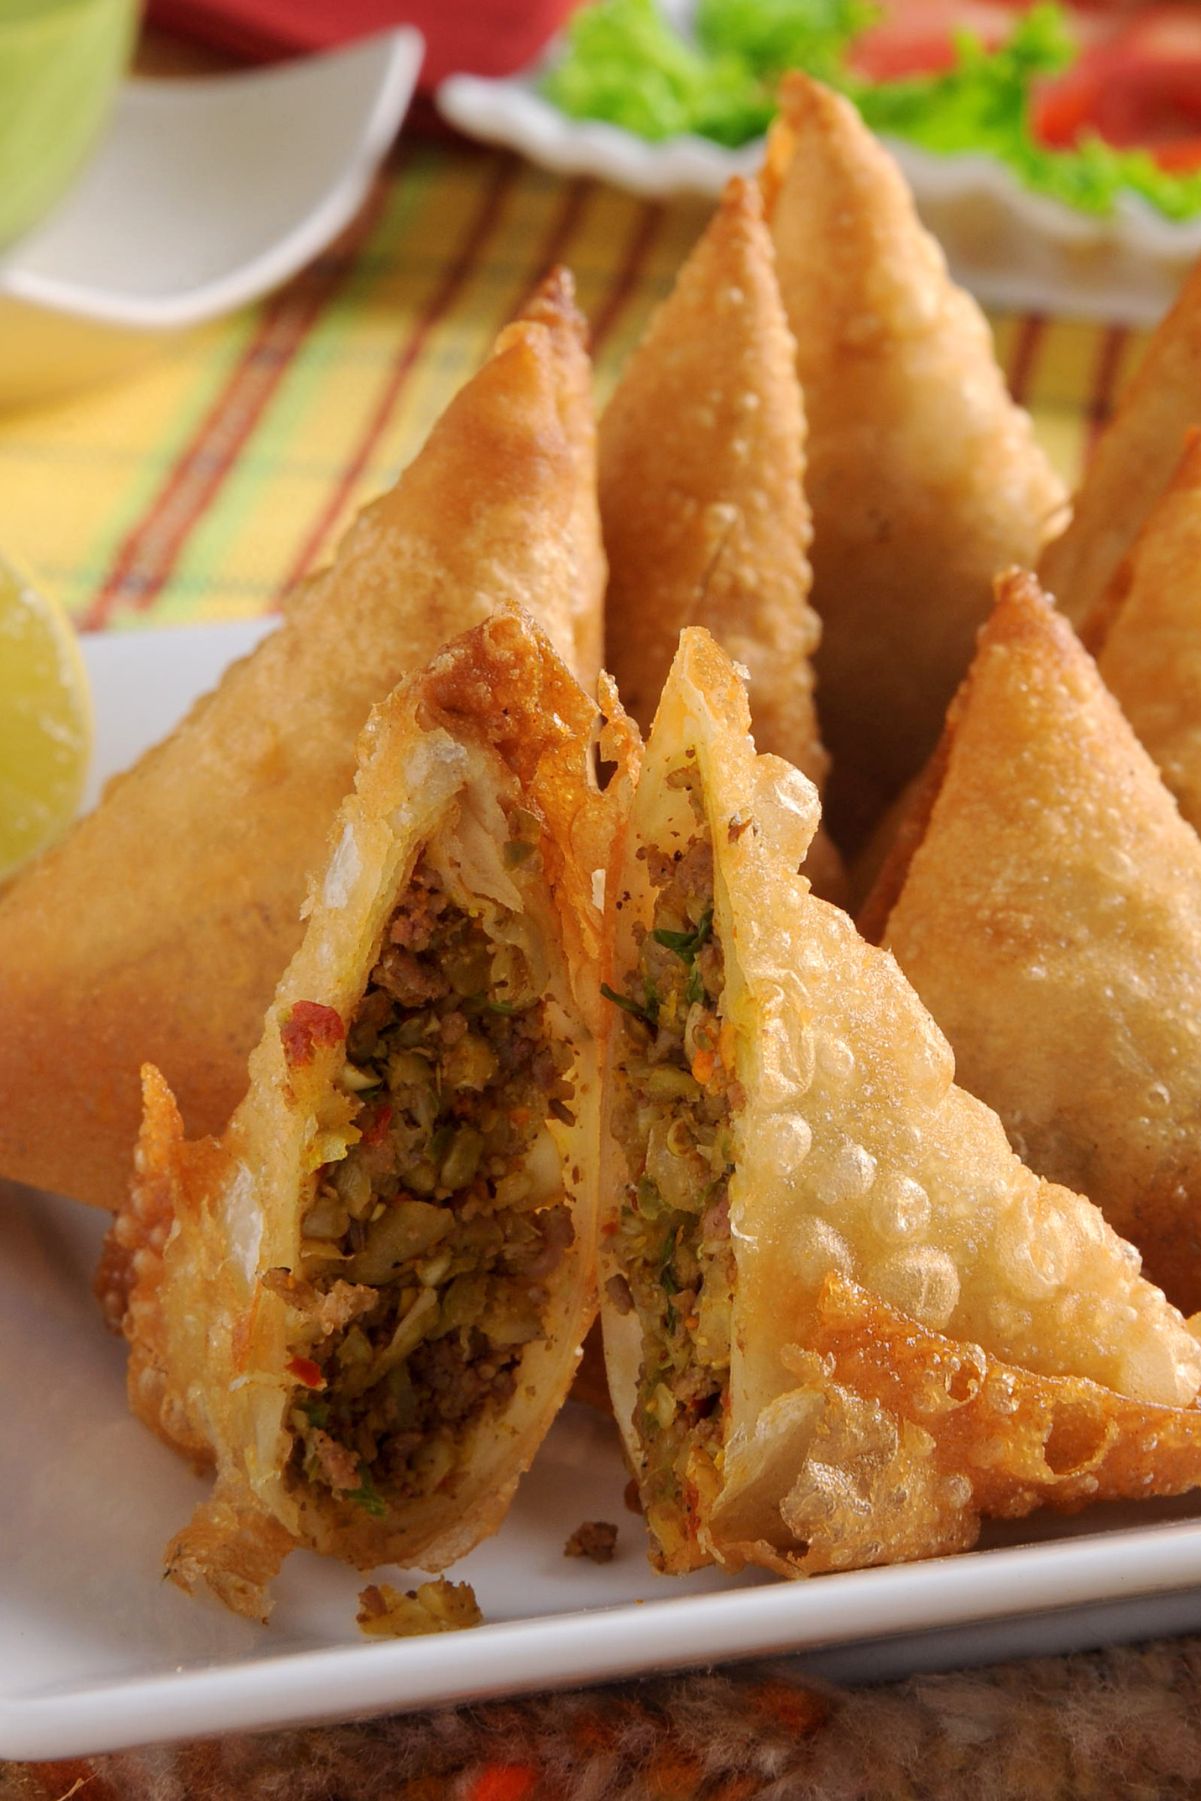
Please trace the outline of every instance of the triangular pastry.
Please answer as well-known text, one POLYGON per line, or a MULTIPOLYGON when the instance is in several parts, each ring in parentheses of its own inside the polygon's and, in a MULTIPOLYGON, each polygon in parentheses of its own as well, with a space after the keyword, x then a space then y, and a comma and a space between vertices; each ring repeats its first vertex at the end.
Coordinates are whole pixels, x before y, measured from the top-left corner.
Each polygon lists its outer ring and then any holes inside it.
POLYGON ((756 743, 800 766, 820 788, 827 766, 814 706, 812 659, 821 629, 809 602, 811 525, 804 493, 804 411, 795 371, 795 348, 782 308, 757 187, 735 178, 727 186, 716 213, 629 361, 602 416, 599 437, 599 478, 602 527, 610 567, 606 609, 606 662, 633 717, 647 730, 683 626, 702 625, 748 670, 756 743))
POLYGON ((398 484, 358 515, 327 572, 303 586, 278 629, 196 706, 176 731, 108 789, 98 808, 0 895, 0 986, 6 1022, 0 1041, 0 1173, 114 1208, 125 1190, 139 1113, 138 1064, 151 1060, 167 1075, 191 1131, 220 1131, 245 1088, 245 1067, 272 992, 300 937, 299 908, 337 806, 351 781, 355 740, 371 706, 450 638, 504 605, 525 605, 588 682, 596 675, 602 568, 587 413, 590 376, 582 329, 565 280, 536 297, 533 318, 505 329, 490 360, 455 398, 398 484))
POLYGON ((1096 658, 1099 671, 1192 827, 1201 830, 1201 433, 1191 432, 1175 474, 1148 516, 1139 535, 1103 597, 1082 628, 1082 636, 1096 658))
POLYGON ((1071 1510, 1100 1495, 1176 1492, 1201 1480, 1201 1346, 1089 1200, 1035 1177, 1013 1154, 997 1116, 954 1083, 951 1049, 891 957, 861 939, 847 915, 815 898, 797 870, 818 817, 813 785, 781 760, 754 754, 744 693, 727 659, 702 631, 685 632, 647 747, 620 869, 608 883, 615 939, 611 994, 623 1018, 610 1037, 602 1191, 602 1303, 611 1389, 660 1568, 680 1571, 714 1559, 798 1573, 942 1553, 973 1543, 983 1514, 1021 1515, 1042 1502, 1071 1510))
POLYGON ((1067 622, 1044 600, 1032 576, 1006 577, 922 791, 861 924, 887 945, 951 1042, 961 1082, 998 1112, 1016 1149, 1039 1173, 1085 1192, 1142 1254, 1147 1273, 1186 1312, 1201 1308, 1201 846, 1067 622))
POLYGON ((841 847, 850 852, 888 799, 915 773, 937 739, 946 706, 970 659, 975 631, 988 612, 994 573, 1012 563, 1032 561, 1059 520, 1063 488, 1034 439, 1029 418, 1010 398, 994 356, 989 327, 975 302, 949 279, 941 249, 919 223, 902 174, 847 101, 803 74, 792 74, 781 85, 781 117, 770 135, 763 181, 784 306, 797 344, 797 365, 808 421, 806 486, 813 515, 814 604, 823 625, 817 668, 823 735, 833 756, 828 823, 841 847))
POLYGON ((1159 324, 1092 455, 1065 531, 1048 546, 1038 567, 1041 582, 1077 627, 1100 601, 1148 515, 1171 478, 1186 429, 1201 422, 1201 262, 1188 277, 1174 306, 1159 324))
POLYGON ((495 1527, 567 1390, 594 1309, 600 930, 597 889, 628 788, 621 725, 610 727, 602 748, 620 766, 602 798, 590 774, 597 713, 529 618, 505 612, 456 641, 373 712, 363 735, 355 789, 336 818, 327 865, 312 887, 305 937, 278 989, 250 1065, 250 1086, 223 1139, 188 1143, 164 1078, 148 1065, 135 1185, 110 1234, 96 1286, 109 1320, 130 1340, 130 1404, 169 1443, 216 1466, 216 1489, 168 1549, 167 1571, 188 1589, 203 1579, 234 1610, 265 1616, 269 1578, 294 1544, 341 1556, 364 1568, 391 1561, 442 1569, 495 1527))

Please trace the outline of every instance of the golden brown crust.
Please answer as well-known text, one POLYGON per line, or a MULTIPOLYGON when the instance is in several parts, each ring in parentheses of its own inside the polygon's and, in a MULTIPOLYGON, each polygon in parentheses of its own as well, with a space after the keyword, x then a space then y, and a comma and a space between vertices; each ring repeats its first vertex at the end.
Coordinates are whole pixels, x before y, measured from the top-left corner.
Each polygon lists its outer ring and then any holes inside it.
MULTIPOLYGON (((683 1568, 701 1555, 796 1573, 799 1536, 828 1549, 829 1565, 920 1555, 972 1542, 980 1510, 1013 1511, 1052 1486, 1030 1448, 993 1488, 974 1470, 943 1466, 931 1428, 838 1379, 825 1365, 829 1278, 837 1276, 869 1296, 871 1330, 879 1336, 900 1320, 915 1345, 981 1355, 1026 1373, 1057 1445, 1071 1436, 1045 1382, 1068 1382, 1072 1407, 1092 1407, 1080 1384, 1105 1391, 1104 1412, 1117 1423, 1100 1469, 1115 1493, 1188 1486, 1201 1478, 1201 1348, 1179 1315, 1138 1272, 1138 1258, 1082 1196, 1038 1178, 1015 1158, 996 1115, 956 1084, 949 1046, 890 955, 863 942, 844 913, 819 901, 795 873, 818 812, 813 786, 777 759, 754 756, 745 698, 727 660, 702 631, 685 632, 648 743, 620 875, 613 887, 616 984, 630 968, 652 903, 644 846, 667 849, 692 829, 666 776, 695 752, 716 863, 714 932, 723 949, 722 1044, 730 1043, 743 1100, 736 1107, 729 1215, 736 1266, 728 1422, 721 1487, 695 1544, 667 1563, 683 1568), (824 1541, 817 1516, 832 1488, 858 1497, 858 1511, 827 1510, 838 1540, 824 1541), (1155 1405, 1173 1417, 1162 1461, 1140 1423, 1155 1405), (950 1511, 942 1484, 961 1477, 950 1511)), ((602 1284, 602 1311, 614 1410, 636 1468, 643 1454, 632 1422, 641 1348, 637 1316, 620 1313, 602 1284)), ((612 1226, 628 1175, 614 1128, 611 1083, 603 1153, 602 1270, 618 1249, 612 1226)))
POLYGON ((188 1526, 174 1537, 164 1553, 165 1574, 188 1594, 205 1582, 230 1610, 265 1623, 271 1611, 269 1586, 295 1542, 290 1533, 254 1504, 252 1497, 234 1488, 227 1492, 220 1489, 212 1499, 198 1506, 188 1526))
POLYGON ((828 764, 817 733, 811 661, 821 630, 808 600, 811 577, 806 554, 812 534, 803 488, 804 413, 795 373, 795 348, 779 298, 771 243, 755 188, 737 178, 728 184, 717 212, 627 364, 601 420, 599 468, 602 522, 611 564, 608 604, 608 660, 633 716, 647 730, 683 626, 703 625, 750 671, 754 726, 760 747, 789 757, 820 784, 828 764))
MULTIPOLYGON (((602 662, 607 565, 602 543, 597 491, 597 423, 589 352, 590 338, 588 322, 576 305, 575 282, 570 270, 560 265, 552 268, 522 310, 521 319, 548 329, 559 369, 558 394, 560 422, 573 454, 576 472, 572 530, 577 566, 576 580, 566 596, 575 653, 566 659, 587 693, 594 693, 602 662)), ((562 655, 567 654, 548 621, 547 625, 562 655)))
MULTIPOLYGON (((391 1561, 443 1568, 494 1528, 568 1389, 594 1305, 598 982, 603 949, 596 879, 621 824, 635 747, 609 688, 603 745, 619 766, 603 797, 590 776, 597 714, 529 616, 503 611, 454 642, 374 710, 362 735, 355 789, 335 819, 327 866, 311 889, 307 932, 277 991, 250 1063, 250 1088, 220 1143, 182 1144, 178 1113, 158 1072, 149 1072, 138 1187, 114 1224, 103 1283, 114 1306, 127 1296, 123 1327, 131 1343, 131 1398, 141 1415, 176 1444, 212 1448, 219 1490, 170 1549, 171 1573, 190 1587, 202 1576, 231 1607, 258 1614, 284 1538, 368 1567, 391 1561), (576 1236, 550 1276, 544 1336, 526 1347, 515 1392, 471 1440, 465 1463, 449 1484, 421 1500, 397 1502, 381 1519, 290 1470, 295 1312, 314 1297, 300 1279, 301 1223, 330 1140, 351 1125, 352 1106, 335 1079, 345 1055, 344 1033, 378 957, 381 935, 425 845, 448 844, 484 897, 503 876, 504 796, 542 821, 538 878, 522 904, 545 953, 554 1019, 573 1047, 576 1123, 561 1127, 564 1173, 576 1236), (142 1256, 131 1284, 122 1257, 142 1256)), ((359 1291, 344 1283, 312 1324, 325 1334, 359 1304, 359 1291)))
POLYGON ((0 895, 0 986, 5 994, 6 1029, 0 1044, 0 1171, 111 1208, 121 1201, 138 1123, 138 1067, 147 1060, 164 1071, 191 1132, 220 1131, 244 1090, 246 1060, 274 986, 300 938, 299 905, 353 771, 353 747, 370 707, 456 633, 504 605, 526 606, 570 659, 580 638, 598 631, 600 568, 582 327, 563 287, 537 297, 538 320, 509 326, 490 361, 453 401, 396 487, 358 515, 330 567, 293 601, 279 630, 234 668, 173 734, 110 788, 98 809, 0 895))
POLYGON ((823 732, 833 756, 828 820, 843 850, 853 850, 887 800, 915 773, 936 742, 946 706, 971 656, 974 632, 989 610, 992 577, 1001 568, 1036 557, 1063 507, 1063 488, 1035 442, 1028 417, 1008 397, 982 312, 949 278, 938 246, 920 227, 901 174, 847 101, 799 73, 781 85, 781 117, 771 135, 763 181, 785 307, 797 344, 797 364, 809 424, 806 484, 814 521, 814 603, 824 626, 817 664, 823 732))
POLYGON ((917 1324, 854 1283, 831 1273, 818 1296, 811 1337, 788 1358, 802 1385, 811 1387, 819 1410, 810 1445, 779 1510, 798 1548, 780 1560, 787 1573, 800 1574, 946 1554, 975 1544, 983 1517, 1016 1519, 1043 1505, 1070 1514, 1098 1501, 1185 1492, 1201 1479, 1201 1409, 1160 1407, 1132 1401, 1085 1379, 1038 1376, 917 1324), (860 1457, 849 1484, 843 1458, 852 1444, 860 1457))
MULTIPOLYGON (((683 626, 703 625, 750 674, 754 729, 760 748, 790 758, 821 787, 829 764, 818 729, 812 660, 821 628, 809 601, 811 524, 803 487, 805 419, 795 368, 795 346, 785 318, 758 189, 737 177, 727 185, 718 210, 625 368, 601 420, 598 472, 602 522, 610 564, 607 657, 627 704, 641 726, 648 728, 683 626)), ((842 865, 828 838, 819 832, 806 872, 828 898, 842 896, 842 865)))
POLYGON ((1135 543, 1084 627, 1083 638, 1097 659, 1098 669, 1194 830, 1201 827, 1201 431, 1188 432, 1184 452, 1169 485, 1150 512, 1135 543))
POLYGON ((1092 456, 1065 531, 1046 548, 1039 565, 1040 581, 1075 625, 1083 621, 1100 601, 1151 510, 1169 482, 1187 429, 1201 419, 1201 266, 1196 265, 1184 283, 1176 303, 1160 323, 1092 456))
POLYGON ((1201 1305, 1201 1077, 1196 1046, 1201 1004, 1201 848, 1066 621, 1049 606, 1032 577, 1014 574, 1000 584, 997 609, 982 634, 976 661, 949 714, 941 780, 896 895, 879 890, 872 912, 889 912, 885 941, 951 1040, 962 1082, 999 1112, 1016 1146, 1040 1173, 1089 1194, 1113 1225, 1141 1250, 1149 1273, 1186 1312, 1201 1305))

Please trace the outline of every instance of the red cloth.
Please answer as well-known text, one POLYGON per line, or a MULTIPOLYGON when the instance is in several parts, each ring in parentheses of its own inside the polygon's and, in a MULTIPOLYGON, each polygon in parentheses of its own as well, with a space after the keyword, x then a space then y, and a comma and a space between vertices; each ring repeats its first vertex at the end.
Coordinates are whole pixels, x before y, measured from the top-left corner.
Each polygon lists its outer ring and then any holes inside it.
POLYGON ((156 25, 230 53, 255 60, 266 60, 328 48, 403 23, 417 25, 426 39, 427 53, 419 85, 427 90, 455 71, 497 76, 510 73, 532 60, 572 9, 575 0, 306 0, 302 6, 294 0, 150 0, 149 17, 156 25))

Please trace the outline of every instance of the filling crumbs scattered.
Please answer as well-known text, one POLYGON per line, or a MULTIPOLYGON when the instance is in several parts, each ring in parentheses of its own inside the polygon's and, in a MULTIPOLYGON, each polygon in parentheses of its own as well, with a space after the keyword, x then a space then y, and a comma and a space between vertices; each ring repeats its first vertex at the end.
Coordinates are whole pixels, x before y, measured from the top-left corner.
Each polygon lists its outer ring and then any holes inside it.
POLYGON ((376 1637, 406 1637, 461 1630, 482 1625, 484 1620, 473 1590, 468 1583, 455 1584, 440 1578, 403 1593, 388 1584, 370 1585, 360 1592, 356 1621, 364 1635, 376 1637))
MULTIPOLYGON (((431 864, 423 860, 389 922, 379 957, 349 1029, 342 1085, 355 1099, 358 1139, 342 1159, 323 1166, 305 1219, 301 1278, 277 1271, 275 1285, 307 1318, 290 1367, 299 1380, 290 1409, 295 1473, 382 1518, 390 1501, 425 1497, 453 1479, 471 1428, 513 1396, 525 1346, 545 1337, 550 1279, 573 1239, 558 1150, 547 1128, 548 1117, 571 1121, 570 1051, 551 1031, 524 952, 454 903, 431 864)), ((538 856, 529 832, 509 846, 511 866, 538 856)))
POLYGON ((609 1297, 623 1313, 636 1309, 642 1330, 642 1354, 635 1420, 646 1458, 644 1509, 664 1565, 677 1569, 702 1560, 696 1542, 699 1519, 718 1486, 727 1412, 734 1266, 729 1227, 728 1184, 733 1169, 731 1115, 743 1098, 722 1051, 720 1010, 723 987, 722 948, 714 930, 713 859, 694 763, 670 775, 668 785, 687 789, 698 827, 688 844, 670 856, 651 849, 646 854, 656 895, 651 928, 640 932, 639 958, 620 995, 608 994, 623 1010, 624 1043, 616 1124, 631 1174, 621 1209, 616 1249, 622 1272, 608 1281, 609 1297))
POLYGON ((612 1561, 615 1553, 618 1529, 614 1523, 602 1521, 588 1521, 582 1523, 567 1540, 564 1549, 564 1556, 576 1558, 585 1558, 597 1564, 606 1564, 612 1561))

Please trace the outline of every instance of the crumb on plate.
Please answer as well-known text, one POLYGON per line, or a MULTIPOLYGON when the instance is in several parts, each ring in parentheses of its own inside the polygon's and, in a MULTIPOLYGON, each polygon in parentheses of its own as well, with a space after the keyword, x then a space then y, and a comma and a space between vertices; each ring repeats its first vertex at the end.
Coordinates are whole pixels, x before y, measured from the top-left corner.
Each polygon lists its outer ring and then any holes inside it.
POLYGON ((571 1557, 585 1557, 597 1564, 609 1563, 614 1555, 617 1537, 617 1525, 607 1522, 583 1522, 568 1539, 564 1548, 564 1555, 571 1557))
POLYGON ((369 1585, 360 1592, 357 1622, 364 1635, 380 1637, 406 1637, 472 1628, 483 1624, 483 1617, 470 1583, 457 1584, 438 1578, 404 1593, 387 1584, 369 1585))

